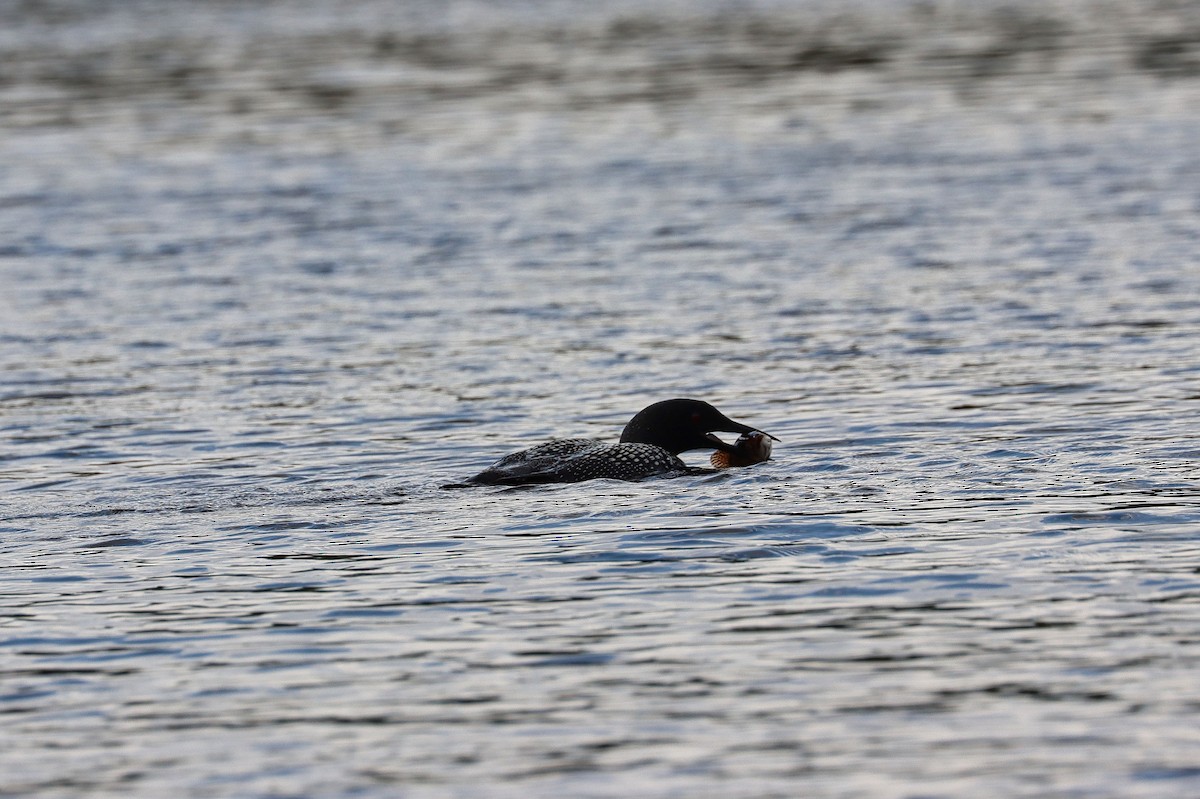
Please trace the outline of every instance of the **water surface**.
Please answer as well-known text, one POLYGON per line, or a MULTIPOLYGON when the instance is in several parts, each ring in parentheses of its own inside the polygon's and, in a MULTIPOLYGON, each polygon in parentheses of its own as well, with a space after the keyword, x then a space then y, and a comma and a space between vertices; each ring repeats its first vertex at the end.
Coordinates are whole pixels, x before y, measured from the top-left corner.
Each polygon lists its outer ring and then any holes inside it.
POLYGON ((283 4, 59 3, 12 6, 0 26, 0 596, 0 793, 19 797, 154 796, 1193 797, 1200 791, 1198 369, 1200 361, 1199 22, 1188 4, 683 4, 652 12, 632 3, 283 4), (771 463, 709 476, 523 488, 444 489, 511 450, 557 435, 609 438, 642 406, 670 396, 698 396, 782 439, 771 463))

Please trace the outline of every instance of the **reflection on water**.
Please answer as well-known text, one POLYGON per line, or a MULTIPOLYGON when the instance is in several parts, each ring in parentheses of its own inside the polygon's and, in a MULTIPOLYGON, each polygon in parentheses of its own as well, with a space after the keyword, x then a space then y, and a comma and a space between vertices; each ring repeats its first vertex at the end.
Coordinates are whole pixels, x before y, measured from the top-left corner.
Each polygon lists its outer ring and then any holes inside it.
POLYGON ((693 4, 652 11, 633 3, 387 4, 75 3, 12 4, 0 12, 0 553, 1 793, 26 796, 815 796, 1193 797, 1200 788, 1197 597, 1196 383, 1200 314, 1197 79, 1200 23, 1189 4, 693 4), (699 396, 780 436, 771 462, 706 477, 502 489, 442 490, 515 448, 557 435, 614 439, 635 410, 666 396, 699 396))

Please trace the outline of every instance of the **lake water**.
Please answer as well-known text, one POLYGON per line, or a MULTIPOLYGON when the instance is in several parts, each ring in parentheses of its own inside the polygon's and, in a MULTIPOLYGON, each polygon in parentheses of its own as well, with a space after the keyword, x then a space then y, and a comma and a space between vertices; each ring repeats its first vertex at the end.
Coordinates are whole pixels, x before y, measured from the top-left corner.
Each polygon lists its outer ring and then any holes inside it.
POLYGON ((0 795, 30 797, 1007 797, 1191 799, 1200 794, 1200 20, 1195 3, 697 3, 568 2, 154 3, 61 1, 4 4, 0 26, 0 795), (552 437, 615 438, 638 408, 671 396, 696 396, 780 438, 772 462, 709 476, 521 488, 444 489, 512 450, 552 437))

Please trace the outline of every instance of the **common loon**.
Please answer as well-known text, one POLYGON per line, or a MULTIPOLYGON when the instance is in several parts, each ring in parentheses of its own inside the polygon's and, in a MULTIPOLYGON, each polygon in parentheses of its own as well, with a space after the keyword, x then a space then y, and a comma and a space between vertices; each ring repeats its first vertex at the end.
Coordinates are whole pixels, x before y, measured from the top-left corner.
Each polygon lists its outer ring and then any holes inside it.
POLYGON ((598 478, 606 478, 632 481, 656 475, 694 471, 676 456, 685 450, 714 449, 736 455, 744 455, 744 449, 720 440, 713 432, 769 435, 747 425, 730 420, 709 403, 693 399, 671 399, 652 404, 635 415, 624 428, 619 444, 611 444, 592 439, 575 438, 554 440, 506 456, 470 479, 472 483, 494 485, 516 485, 537 483, 576 482, 598 478))

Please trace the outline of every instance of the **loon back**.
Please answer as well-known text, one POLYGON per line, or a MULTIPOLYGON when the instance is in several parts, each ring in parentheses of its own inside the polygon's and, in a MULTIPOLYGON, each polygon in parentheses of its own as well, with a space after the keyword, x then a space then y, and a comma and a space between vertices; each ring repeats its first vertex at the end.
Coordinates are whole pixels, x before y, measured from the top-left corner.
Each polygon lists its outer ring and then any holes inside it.
POLYGON ((640 443, 624 443, 612 444, 590 439, 563 439, 552 441, 506 456, 487 469, 471 478, 471 482, 494 485, 516 485, 542 483, 577 482, 599 478, 637 480, 656 475, 687 470, 687 465, 661 447, 640 443))

